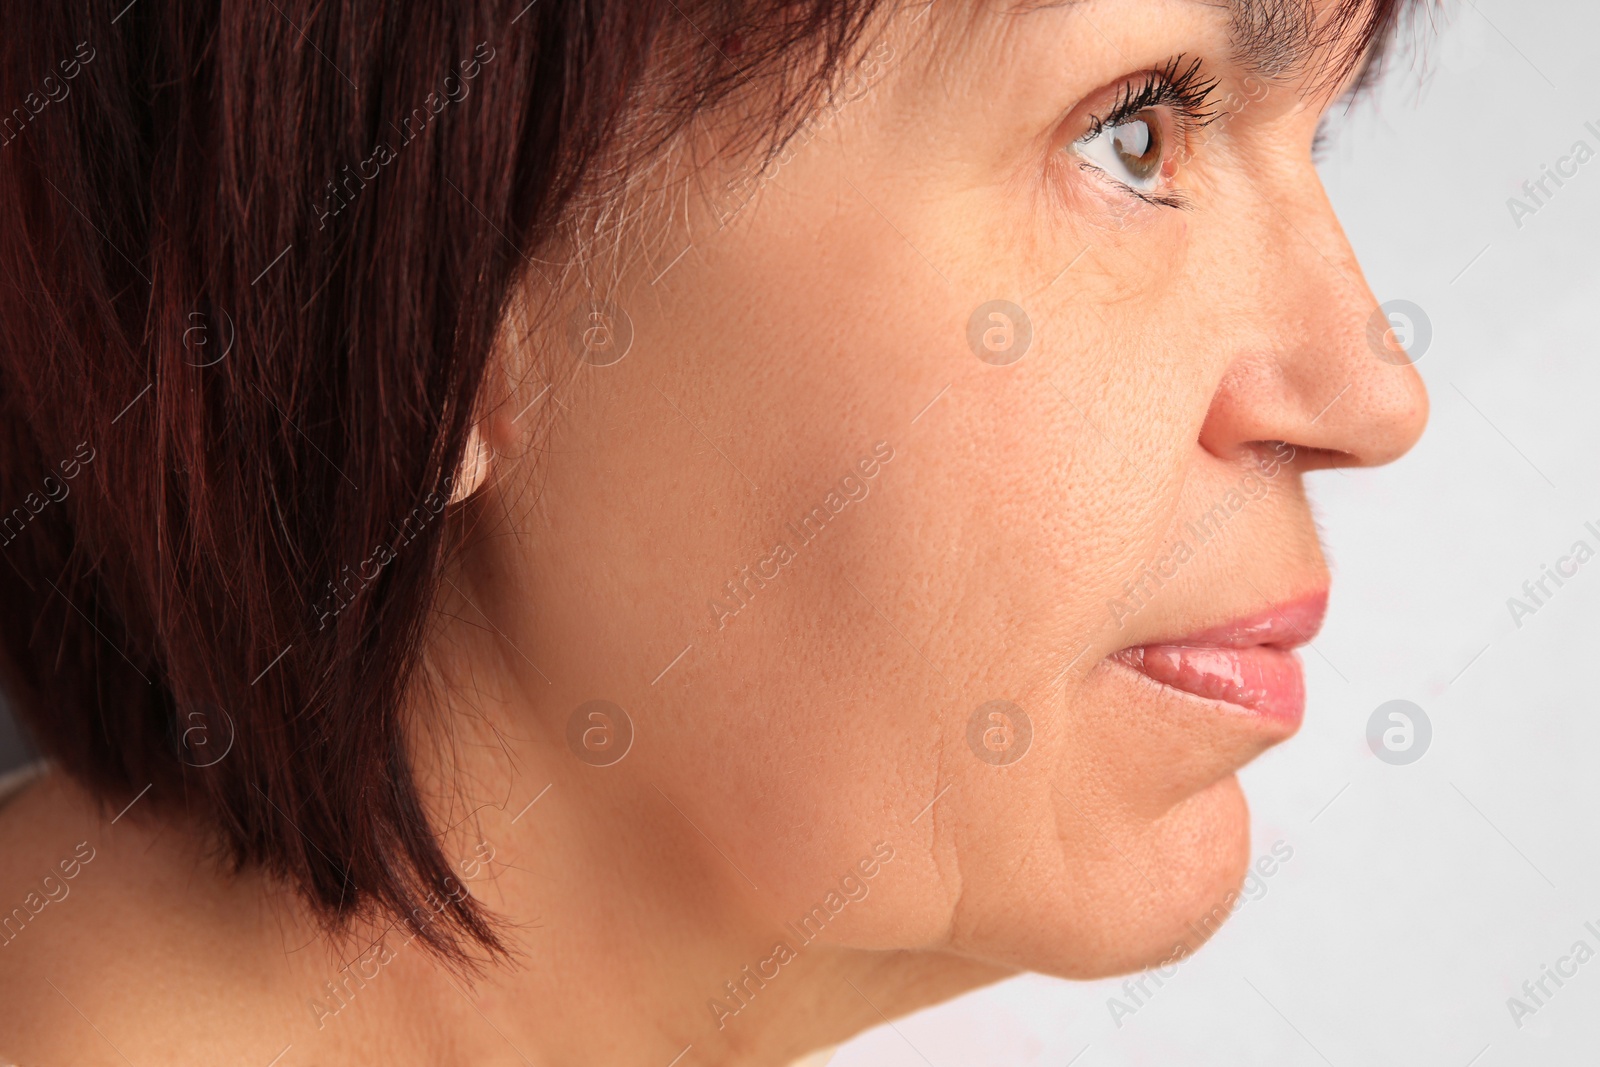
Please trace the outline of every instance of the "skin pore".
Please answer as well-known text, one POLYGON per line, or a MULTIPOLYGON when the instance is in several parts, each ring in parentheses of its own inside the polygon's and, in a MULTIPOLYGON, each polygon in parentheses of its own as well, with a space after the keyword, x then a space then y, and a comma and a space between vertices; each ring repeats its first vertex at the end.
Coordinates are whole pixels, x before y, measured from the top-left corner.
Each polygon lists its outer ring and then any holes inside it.
POLYGON ((1376 356, 1367 333, 1376 304, 1318 182, 1310 146, 1338 87, 1294 40, 1266 41, 1269 62, 1239 54, 1241 22, 1228 5, 1187 0, 1087 0, 1025 11, 947 5, 903 11, 883 26, 873 75, 732 211, 704 173, 627 255, 603 295, 631 324, 631 347, 608 367, 577 361, 567 325, 586 297, 571 293, 550 326, 514 341, 479 432, 492 451, 482 487, 453 513, 466 542, 446 573, 417 698, 416 758, 463 883, 499 916, 517 959, 465 982, 429 961, 393 924, 365 924, 335 942, 257 873, 224 877, 177 815, 133 807, 114 824, 55 774, 0 811, 0 910, 17 904, 82 841, 95 851, 69 886, 0 951, 0 1052, 24 1063, 659 1063, 777 1065, 900 1014, 1023 969, 1086 979, 1166 960, 1243 877, 1250 821, 1234 772, 1287 733, 1147 680, 1107 659, 1119 650, 1176 639, 1324 591, 1329 583, 1301 479, 1314 468, 1393 461, 1420 435, 1428 405, 1412 367, 1376 356), (1131 612, 1127 584, 1249 476, 1268 485, 1131 612), (624 709, 634 736, 625 757, 603 768, 577 758, 567 738, 575 708, 597 699, 624 709), (1025 709, 1033 732, 1025 758, 999 767, 969 746, 969 719, 994 699, 1025 709), (1024 309, 1032 335, 1023 357, 1002 366, 969 342, 975 308, 1002 299, 1024 309), (808 942, 790 927, 833 893, 808 942))

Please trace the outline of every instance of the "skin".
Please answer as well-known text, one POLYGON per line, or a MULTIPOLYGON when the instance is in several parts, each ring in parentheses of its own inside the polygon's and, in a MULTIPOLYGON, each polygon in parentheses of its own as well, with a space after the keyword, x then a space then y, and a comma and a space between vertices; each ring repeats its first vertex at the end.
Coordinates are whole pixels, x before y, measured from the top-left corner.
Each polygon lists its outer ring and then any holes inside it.
POLYGON ((476 492, 453 512, 467 544, 447 573, 418 691, 417 761, 465 884, 502 918, 517 959, 464 984, 377 923, 334 940, 258 873, 225 877, 209 862, 197 828, 137 806, 116 823, 54 774, 0 813, 0 904, 18 902, 82 840, 97 850, 70 887, 0 953, 0 1050, 24 1063, 236 1062, 279 1063, 663 1063, 780 1064, 889 1018, 1023 969, 1082 979, 1139 969, 1195 947, 1192 922, 1228 899, 1250 857, 1247 810, 1234 772, 1290 732, 1150 682, 1106 660, 1116 650, 1188 635, 1327 588, 1328 578, 1301 480, 1312 469, 1393 461, 1422 431, 1428 404, 1414 370, 1376 357, 1367 334, 1375 303, 1320 186, 1309 152, 1330 92, 1308 71, 1282 75, 1175 168, 1186 210, 1143 203, 1079 164, 1070 146, 1124 82, 1182 53, 1243 95, 1226 10, 1190 0, 1098 1, 1029 13, 909 12, 884 29, 894 57, 720 229, 716 180, 690 172, 671 212, 634 236, 609 295, 632 321, 632 349, 612 367, 579 365, 560 326, 512 336, 479 432, 491 454, 476 492), (1118 620, 1108 604, 1197 517, 1276 456, 1269 492, 1248 504, 1142 609, 1118 620), (893 451, 851 501, 741 606, 722 587, 754 565, 875 448, 893 451), (565 740, 572 709, 594 698, 616 702, 633 722, 633 747, 612 767, 581 763, 565 740), (973 308, 994 298, 1017 302, 1033 324, 1032 346, 1009 367, 980 361, 966 339, 973 308), (1025 708, 1034 730, 1025 759, 995 767, 967 746, 968 717, 996 698, 1025 708), (381 965, 336 1013, 322 985, 382 938, 381 965), (740 1010, 723 985, 770 960, 780 938, 795 952, 740 1010), (848 899, 809 945, 784 928, 833 891, 848 899))

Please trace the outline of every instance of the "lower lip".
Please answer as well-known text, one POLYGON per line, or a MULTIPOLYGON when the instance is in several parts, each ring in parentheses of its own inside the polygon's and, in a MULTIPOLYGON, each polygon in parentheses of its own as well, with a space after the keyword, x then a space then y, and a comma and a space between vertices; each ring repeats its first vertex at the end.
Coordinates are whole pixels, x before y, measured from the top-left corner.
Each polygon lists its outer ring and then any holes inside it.
POLYGON ((1126 649, 1111 656, 1111 660, 1163 685, 1198 698, 1233 705, 1294 731, 1303 719, 1306 699, 1303 673, 1299 657, 1292 651, 1268 645, 1244 647, 1196 647, 1160 645, 1126 649))

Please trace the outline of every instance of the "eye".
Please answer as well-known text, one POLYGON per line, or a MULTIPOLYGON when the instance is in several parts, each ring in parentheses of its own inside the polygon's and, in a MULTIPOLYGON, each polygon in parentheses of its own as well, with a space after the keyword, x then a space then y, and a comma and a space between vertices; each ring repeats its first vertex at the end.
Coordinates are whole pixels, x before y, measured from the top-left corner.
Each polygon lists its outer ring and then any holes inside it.
POLYGON ((1159 191, 1169 154, 1168 145, 1169 138, 1159 115, 1148 109, 1115 124, 1103 124, 1075 143, 1074 150, 1086 162, 1104 172, 1108 177, 1139 192, 1154 193, 1159 191))
POLYGON ((1209 102, 1218 82, 1205 74, 1200 60, 1187 61, 1181 56, 1122 85, 1119 94, 1107 108, 1087 122, 1087 131, 1072 142, 1069 151, 1079 162, 1143 201, 1173 207, 1185 206, 1186 199, 1169 188, 1191 140, 1217 116, 1209 102))

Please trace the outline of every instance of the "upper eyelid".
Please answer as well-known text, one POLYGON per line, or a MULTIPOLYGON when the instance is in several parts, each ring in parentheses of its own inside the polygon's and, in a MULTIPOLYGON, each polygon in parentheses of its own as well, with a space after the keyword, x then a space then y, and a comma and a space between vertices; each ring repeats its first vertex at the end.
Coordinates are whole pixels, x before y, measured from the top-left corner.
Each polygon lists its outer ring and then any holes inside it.
POLYGON ((1167 105, 1184 117, 1185 130, 1203 128, 1223 113, 1209 107, 1222 80, 1212 75, 1201 59, 1178 54, 1159 66, 1131 74, 1121 80, 1115 99, 1101 114, 1091 113, 1091 126, 1084 136, 1091 136, 1102 129, 1151 106, 1167 105))

